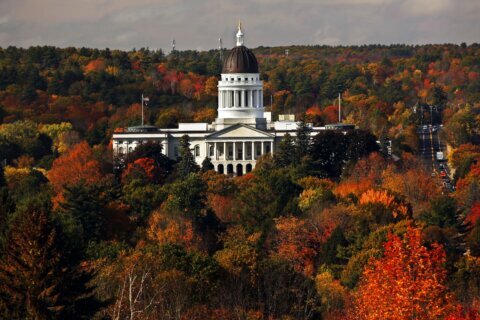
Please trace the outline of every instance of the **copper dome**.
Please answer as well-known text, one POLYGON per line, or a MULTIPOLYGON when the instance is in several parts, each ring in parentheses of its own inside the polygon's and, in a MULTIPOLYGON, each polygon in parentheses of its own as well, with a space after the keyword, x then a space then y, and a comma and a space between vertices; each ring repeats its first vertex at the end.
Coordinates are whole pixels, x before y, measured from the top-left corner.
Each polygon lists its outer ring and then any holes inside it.
POLYGON ((232 49, 224 61, 222 73, 226 74, 231 73, 258 73, 258 63, 256 58, 252 51, 245 47, 246 46, 240 45, 242 46, 237 46, 232 49))

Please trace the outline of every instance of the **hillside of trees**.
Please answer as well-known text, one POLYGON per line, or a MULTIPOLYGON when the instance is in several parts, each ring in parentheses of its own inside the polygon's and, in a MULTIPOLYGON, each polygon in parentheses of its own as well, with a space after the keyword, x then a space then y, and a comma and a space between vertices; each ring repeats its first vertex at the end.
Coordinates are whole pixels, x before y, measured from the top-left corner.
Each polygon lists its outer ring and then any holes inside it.
POLYGON ((275 154, 262 157, 253 172, 237 178, 215 173, 207 157, 200 168, 193 162, 188 135, 182 138, 178 162, 164 157, 158 144, 143 144, 125 158, 123 170, 114 172, 110 137, 116 129, 140 123, 140 96, 148 96, 147 123, 174 128, 179 121, 211 122, 216 116, 217 83, 221 67, 219 50, 163 53, 146 49, 128 51, 45 47, 0 48, 0 274, 0 319, 219 319, 424 319, 471 320, 480 318, 480 44, 412 46, 403 45, 347 47, 308 46, 256 48, 267 108, 274 116, 291 112, 302 120, 295 138, 287 134, 275 154), (454 192, 446 192, 419 158, 418 124, 443 123, 442 135, 448 145, 448 164, 453 171, 454 192), (337 122, 336 97, 342 93, 342 119, 360 128, 346 134, 328 130, 310 139, 307 121, 319 125, 337 122), (395 160, 375 142, 391 139, 395 160), (431 115, 429 106, 438 111, 431 115))

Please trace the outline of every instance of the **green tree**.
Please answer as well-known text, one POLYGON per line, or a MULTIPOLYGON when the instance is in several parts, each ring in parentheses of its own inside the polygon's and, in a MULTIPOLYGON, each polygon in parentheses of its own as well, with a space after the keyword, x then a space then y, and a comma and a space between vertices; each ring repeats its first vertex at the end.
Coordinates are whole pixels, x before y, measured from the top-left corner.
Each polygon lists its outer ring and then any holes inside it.
POLYGON ((273 219, 283 215, 299 214, 298 201, 298 196, 302 189, 299 185, 295 184, 291 179, 289 172, 285 169, 268 170, 262 171, 260 176, 256 178, 251 185, 240 192, 237 198, 238 203, 236 206, 240 217, 240 221, 248 231, 268 231, 271 227, 273 223, 273 219))
POLYGON ((176 166, 176 171, 178 176, 183 178, 187 177, 190 173, 194 173, 199 171, 199 167, 195 161, 194 157, 191 151, 190 146, 189 135, 183 135, 180 140, 179 145, 179 161, 176 166))
POLYGON ((207 156, 203 161, 202 163, 201 172, 205 172, 210 170, 214 170, 214 166, 211 161, 211 158, 207 156))
POLYGON ((447 195, 443 195, 436 198, 431 201, 431 209, 420 216, 420 219, 424 220, 427 224, 432 225, 436 225, 442 228, 455 227, 459 227, 461 224, 461 220, 457 211, 457 205, 455 199, 447 195))
POLYGON ((1 315, 7 318, 48 319, 56 318, 67 319, 90 319, 101 305, 93 298, 92 291, 85 286, 90 279, 90 274, 79 269, 78 265, 73 265, 68 252, 64 246, 63 232, 51 218, 48 199, 43 199, 39 194, 39 198, 32 198, 30 202, 18 209, 7 239, 4 255, 0 261, 0 309, 4 309, 1 315))
POLYGON ((296 156, 296 160, 300 160, 305 156, 309 155, 311 148, 311 133, 312 129, 310 125, 306 121, 306 115, 304 114, 298 124, 296 132, 295 146, 296 156))
POLYGON ((102 190, 95 185, 88 186, 82 183, 64 187, 64 200, 60 203, 59 218, 62 223, 64 231, 69 243, 68 244, 71 249, 81 255, 90 241, 99 241, 102 237, 102 231, 105 221, 102 213, 105 201, 102 197, 102 190))
POLYGON ((274 162, 277 167, 280 168, 286 167, 295 164, 295 160, 296 152, 293 138, 291 136, 288 132, 283 138, 280 143, 274 155, 274 162))

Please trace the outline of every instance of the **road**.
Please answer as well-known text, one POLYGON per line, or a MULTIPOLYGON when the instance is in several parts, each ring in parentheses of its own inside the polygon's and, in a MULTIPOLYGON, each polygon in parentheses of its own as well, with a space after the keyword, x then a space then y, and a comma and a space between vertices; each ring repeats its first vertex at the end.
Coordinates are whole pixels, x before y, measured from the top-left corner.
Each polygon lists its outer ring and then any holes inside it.
POLYGON ((441 140, 439 133, 441 126, 418 126, 417 132, 419 137, 420 145, 419 151, 422 161, 427 169, 432 172, 432 176, 438 177, 443 187, 447 191, 453 191, 450 179, 450 173, 446 161, 437 161, 437 152, 443 152, 445 158, 446 156, 446 150, 445 146, 441 140))

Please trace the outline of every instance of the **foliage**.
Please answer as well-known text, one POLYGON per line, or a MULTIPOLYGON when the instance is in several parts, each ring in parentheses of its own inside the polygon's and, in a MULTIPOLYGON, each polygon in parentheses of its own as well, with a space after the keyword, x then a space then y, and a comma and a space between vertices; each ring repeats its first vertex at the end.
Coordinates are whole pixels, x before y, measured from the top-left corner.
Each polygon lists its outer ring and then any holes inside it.
POLYGON ((198 166, 191 151, 190 147, 190 143, 188 135, 184 135, 180 140, 179 145, 179 160, 176 166, 176 172, 178 176, 183 178, 187 177, 191 173, 198 172, 200 168, 198 166))
POLYGON ((404 319, 412 317, 419 319, 430 319, 447 315, 449 311, 451 298, 447 292, 446 283, 446 272, 443 266, 445 259, 445 253, 440 245, 434 244, 430 250, 422 246, 420 230, 409 227, 403 239, 397 236, 390 234, 385 245, 384 257, 372 261, 369 267, 365 269, 359 288, 355 295, 355 307, 352 311, 359 319, 404 319))
POLYGON ((52 168, 47 175, 54 191, 57 195, 57 202, 61 199, 64 186, 76 184, 80 182, 90 185, 99 182, 102 177, 99 163, 95 158, 92 150, 86 142, 81 142, 73 147, 72 149, 62 155, 53 162, 52 168))

